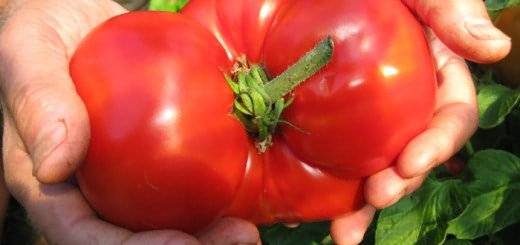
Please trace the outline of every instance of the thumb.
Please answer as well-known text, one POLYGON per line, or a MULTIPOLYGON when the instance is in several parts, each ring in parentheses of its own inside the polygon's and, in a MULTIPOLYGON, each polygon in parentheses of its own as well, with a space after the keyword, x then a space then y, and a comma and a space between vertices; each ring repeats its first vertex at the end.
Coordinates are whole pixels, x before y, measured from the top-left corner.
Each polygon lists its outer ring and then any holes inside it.
POLYGON ((74 86, 68 74, 68 61, 65 48, 58 35, 43 24, 34 23, 21 26, 17 18, 13 17, 5 26, 0 36, 0 71, 4 78, 0 85, 3 101, 6 111, 13 119, 17 130, 20 135, 33 163, 33 173, 42 183, 54 183, 66 180, 75 170, 85 153, 89 139, 88 115, 82 101, 76 93, 74 86))
POLYGON ((509 37, 496 28, 490 20, 483 1, 481 0, 469 0, 465 1, 455 0, 447 0, 443 1, 433 0, 402 0, 427 26, 431 27, 436 34, 450 49, 467 59, 481 63, 490 63, 495 62, 505 57, 509 52, 511 48, 511 42, 509 37))

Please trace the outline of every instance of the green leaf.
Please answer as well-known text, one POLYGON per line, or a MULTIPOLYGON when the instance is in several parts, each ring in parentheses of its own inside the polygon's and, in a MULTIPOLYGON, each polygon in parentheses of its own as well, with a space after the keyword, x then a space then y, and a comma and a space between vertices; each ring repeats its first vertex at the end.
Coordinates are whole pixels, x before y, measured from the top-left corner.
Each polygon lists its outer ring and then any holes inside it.
POLYGON ((251 69, 252 69, 252 73, 255 78, 260 81, 264 84, 268 82, 269 81, 267 75, 264 70, 263 68, 262 68, 258 65, 253 65, 251 69))
POLYGON ((240 89, 239 84, 234 81, 233 80, 230 76, 227 75, 226 74, 225 79, 232 90, 235 94, 239 94, 240 93, 240 89))
POLYGON ((520 4, 520 0, 488 0, 485 2, 489 11, 498 11, 512 6, 520 4))
POLYGON ((250 120, 249 122, 247 115, 241 112, 242 111, 239 111, 235 112, 236 117, 242 122, 248 132, 252 132, 255 128, 255 125, 252 124, 250 120))
POLYGON ((446 237, 447 222, 461 213, 466 204, 469 202, 469 194, 463 187, 460 180, 453 180, 439 181, 432 178, 428 178, 420 189, 413 195, 403 199, 393 206, 382 211, 378 219, 376 231, 376 244, 392 245, 423 244, 442 244, 446 237))
POLYGON ((508 114, 517 106, 520 101, 520 92, 515 90, 510 89, 504 86, 497 84, 492 85, 486 85, 480 88, 478 96, 480 116, 480 127, 486 129, 492 128, 497 126, 503 122, 508 114))
POLYGON ((472 199, 469 205, 461 215, 448 223, 448 233, 455 235, 458 239, 475 239, 479 237, 497 232, 510 225, 520 221, 520 182, 512 185, 506 185, 495 190, 472 199))
POLYGON ((254 115, 257 116, 264 116, 267 110, 266 102, 265 101, 262 95, 256 91, 251 91, 251 93, 250 94, 253 101, 253 105, 254 115))
POLYGON ((160 11, 164 11, 177 12, 181 10, 188 2, 188 0, 151 0, 149 4, 149 10, 160 11))
POLYGON ((234 102, 235 109, 236 109, 242 113, 246 115, 248 115, 252 116, 254 114, 250 111, 241 103, 237 101, 234 102))
POLYGON ((492 70, 488 70, 479 76, 475 75, 477 74, 472 74, 473 78, 477 83, 481 87, 483 87, 485 85, 492 85, 497 84, 494 77, 494 72, 493 74, 492 70))
POLYGON ((444 243, 444 245, 470 245, 474 244, 472 242, 468 240, 452 239, 453 240, 449 240, 444 243))
POLYGON ((330 224, 327 222, 320 222, 316 223, 303 224, 296 228, 289 228, 282 225, 277 225, 270 227, 265 227, 260 229, 261 232, 262 244, 267 245, 327 245, 332 244, 329 234, 329 230, 330 224))
POLYGON ((241 100, 242 104, 247 111, 251 112, 252 115, 254 111, 253 100, 250 96, 249 94, 243 93, 239 95, 239 96, 241 100))
POLYGON ((238 81, 239 89, 241 93, 248 93, 250 89, 249 88, 248 84, 246 80, 246 75, 242 73, 239 73, 237 77, 238 81))
POLYGON ((498 15, 499 15, 501 11, 510 7, 512 7, 520 4, 520 0, 488 0, 486 1, 485 1, 489 14, 494 18, 498 15))
POLYGON ((284 109, 285 109, 285 99, 281 98, 283 99, 280 99, 275 102, 274 111, 273 116, 274 114, 274 119, 276 119, 280 118, 281 114, 282 114, 284 109))
POLYGON ((485 150, 477 153, 469 160, 468 165, 469 170, 472 172, 474 180, 471 182, 469 187, 474 196, 497 189, 499 187, 513 183, 520 182, 520 159, 516 156, 506 151, 494 150, 485 150))
POLYGON ((449 222, 448 229, 448 233, 454 235, 460 239, 474 239, 486 235, 492 234, 510 225, 520 221, 520 158, 506 151, 492 150, 487 150, 476 153, 469 162, 468 167, 473 174, 473 180, 468 187, 473 196, 471 201, 468 206, 460 216, 449 222))

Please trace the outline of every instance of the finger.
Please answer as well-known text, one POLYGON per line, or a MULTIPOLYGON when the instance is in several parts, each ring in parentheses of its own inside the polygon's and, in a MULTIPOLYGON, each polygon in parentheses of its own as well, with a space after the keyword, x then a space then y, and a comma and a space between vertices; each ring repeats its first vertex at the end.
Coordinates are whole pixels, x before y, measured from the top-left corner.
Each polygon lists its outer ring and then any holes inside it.
POLYGON ((394 204, 402 198, 416 190, 423 182, 427 175, 423 175, 409 179, 402 178, 393 166, 392 168, 388 168, 368 178, 365 187, 365 201, 376 208, 381 209, 388 207, 394 204))
POLYGON ((24 6, 18 6, 17 11, 5 25, 0 36, 0 71, 5 79, 0 84, 0 88, 6 104, 6 108, 13 117, 15 126, 30 154, 34 167, 33 172, 42 183, 54 183, 63 181, 71 175, 84 155, 89 139, 88 116, 83 104, 76 92, 68 73, 68 58, 85 29, 89 28, 111 15, 122 12, 122 8, 114 3, 107 1, 92 3, 83 0, 80 4, 96 7, 97 15, 91 17, 80 15, 72 16, 66 20, 67 24, 60 23, 60 17, 72 15, 73 11, 63 1, 58 4, 51 4, 47 1, 31 2, 30 7, 24 6), (50 18, 46 11, 55 12, 50 18), (73 34, 66 35, 67 30, 73 34), (78 16, 83 16, 83 21, 78 16))
MULTIPOLYGON (((3 168, 0 167, 0 238, 2 237, 2 233, 4 225, 4 221, 6 216, 7 208, 9 203, 10 195, 7 189, 4 177, 4 172, 3 168)), ((0 116, 0 125, 3 125, 3 116, 0 116)), ((3 137, 3 130, 0 130, 0 137, 3 137)), ((2 149, 2 143, 0 140, 0 149, 2 149)), ((1 160, 3 164, 3 160, 0 157, 0 162, 1 160)), ((1 7, 1 0, 0 2, 0 9, 1 7)))
POLYGON ((133 235, 126 240, 120 243, 122 244, 127 245, 155 244, 166 245, 197 245, 201 244, 197 239, 185 233, 177 231, 164 230, 162 231, 153 231, 147 232, 137 233, 133 235))
POLYGON ((7 186, 12 194, 26 209, 30 218, 35 225, 39 227, 52 244, 81 244, 92 241, 101 242, 98 244, 115 244, 128 236, 132 233, 123 229, 119 229, 96 219, 95 215, 85 202, 83 198, 76 188, 67 184, 63 184, 50 186, 41 184, 31 175, 32 167, 31 160, 26 152, 24 151, 23 144, 17 134, 12 120, 4 114, 4 129, 3 146, 4 168, 7 186))
POLYGON ((73 84, 68 75, 67 59, 62 47, 57 46, 59 37, 54 33, 36 29, 36 26, 28 26, 23 35, 15 29, 20 26, 7 24, 0 38, 0 57, 2 70, 5 80, 0 84, 7 107, 7 109, 14 118, 16 127, 34 162, 34 172, 40 181, 48 183, 65 180, 75 169, 76 165, 84 155, 89 136, 87 113, 80 99, 75 92, 73 84), (12 49, 21 45, 23 49, 12 49))
POLYGON ((0 169, 0 240, 2 237, 3 230, 5 223, 4 223, 6 216, 7 212, 7 208, 9 204, 10 195, 5 184, 4 177, 4 173, 3 169, 0 169))
POLYGON ((199 238, 202 244, 215 245, 240 244, 258 244, 260 241, 260 236, 258 231, 255 225, 246 221, 240 219, 232 218, 224 218, 213 225, 206 231, 199 235, 198 239, 199 238))
POLYGON ((76 94, 72 82, 67 73, 67 62, 65 54, 59 51, 61 49, 41 43, 47 38, 50 44, 55 37, 36 36, 39 31, 29 29, 23 36, 16 32, 10 26, 6 26, 0 40, 0 60, 4 61, 1 65, 4 78, 0 85, 8 110, 14 117, 16 127, 34 162, 34 174, 43 182, 47 183, 65 180, 73 171, 85 152, 89 137, 88 119, 86 111, 80 99, 76 94), (26 48, 12 50, 19 45, 26 48))
POLYGON ((367 205, 363 208, 353 213, 347 214, 336 219, 332 221, 331 228, 331 235, 333 239, 337 244, 342 245, 360 244, 363 241, 364 235, 374 216, 376 209, 370 206, 371 205, 367 205))
POLYGON ((478 125, 478 108, 476 100, 476 94, 473 81, 470 73, 463 59, 457 56, 442 44, 440 40, 433 37, 431 44, 432 49, 438 68, 437 74, 440 86, 438 90, 437 111, 432 121, 428 126, 427 130, 412 140, 405 148, 399 157, 396 165, 400 175, 407 178, 423 175, 438 165, 446 161, 458 151, 473 134, 476 130, 478 125))
POLYGON ((456 0, 446 0, 442 1, 434 0, 402 0, 425 24, 431 27, 444 43, 458 54, 467 59, 478 62, 487 63, 495 62, 503 58, 509 53, 511 46, 510 38, 496 28, 490 20, 483 1, 481 0, 468 0, 464 1, 456 0))
POLYGON ((474 114, 476 110, 467 104, 454 104, 442 108, 426 131, 409 143, 399 158, 397 165, 399 172, 403 177, 410 178, 422 175, 429 171, 433 168, 446 161, 460 150, 473 133, 476 120, 474 114))
POLYGON ((300 226, 300 223, 284 223, 283 225, 288 228, 296 228, 300 226))

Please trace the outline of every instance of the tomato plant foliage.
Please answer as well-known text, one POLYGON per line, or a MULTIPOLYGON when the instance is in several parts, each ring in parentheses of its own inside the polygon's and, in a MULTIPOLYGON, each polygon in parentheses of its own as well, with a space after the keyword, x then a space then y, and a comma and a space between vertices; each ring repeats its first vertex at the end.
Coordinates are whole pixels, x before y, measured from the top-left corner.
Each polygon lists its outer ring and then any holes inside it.
POLYGON ((188 0, 151 0, 150 2, 149 9, 152 10, 159 10, 177 12, 185 6, 188 2, 188 0))
POLYGON ((382 211, 377 222, 376 240, 381 244, 442 244, 452 237, 463 240, 471 240, 495 233, 510 225, 520 221, 520 158, 507 151, 488 149, 475 153, 468 162, 465 178, 440 178, 441 173, 437 172, 437 175, 432 175, 416 193, 404 199, 395 205, 382 211))
POLYGON ((492 16, 496 16, 501 11, 507 8, 520 4, 520 0, 486 0, 486 3, 488 10, 492 16))

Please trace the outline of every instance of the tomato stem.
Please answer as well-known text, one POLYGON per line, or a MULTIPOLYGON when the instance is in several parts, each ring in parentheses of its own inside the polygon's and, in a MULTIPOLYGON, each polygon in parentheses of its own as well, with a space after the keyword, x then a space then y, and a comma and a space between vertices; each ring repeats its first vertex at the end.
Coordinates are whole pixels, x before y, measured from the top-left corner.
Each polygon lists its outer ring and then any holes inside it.
POLYGON ((312 50, 306 54, 296 63, 290 67, 284 72, 266 84, 265 87, 266 92, 270 97, 273 102, 283 97, 289 93, 302 82, 311 77, 327 64, 328 64, 332 57, 333 53, 333 39, 329 36, 323 40, 312 50))
POLYGON ((304 81, 314 75, 327 64, 331 60, 333 53, 333 42, 331 37, 327 37, 316 45, 316 47, 306 54, 284 72, 270 81, 263 68, 258 65, 249 65, 245 57, 238 58, 232 73, 232 76, 226 75, 226 79, 236 96, 234 104, 234 113, 238 119, 242 122, 249 134, 256 139, 257 147, 260 152, 265 152, 272 143, 272 136, 275 132, 277 126, 281 123, 289 123, 284 121, 280 118, 284 109, 291 105, 292 99, 286 100, 284 97, 292 92, 292 90, 304 81))

